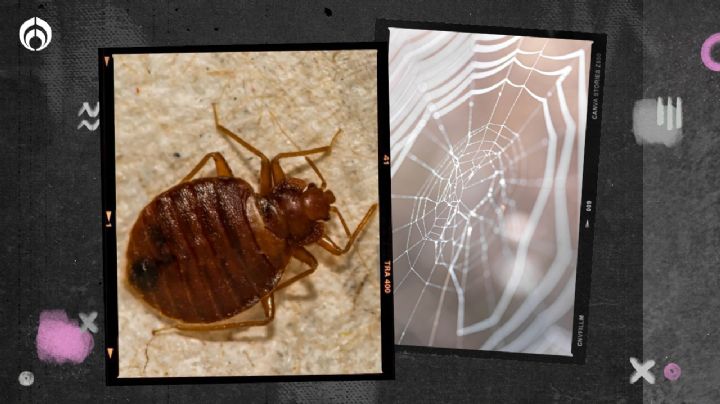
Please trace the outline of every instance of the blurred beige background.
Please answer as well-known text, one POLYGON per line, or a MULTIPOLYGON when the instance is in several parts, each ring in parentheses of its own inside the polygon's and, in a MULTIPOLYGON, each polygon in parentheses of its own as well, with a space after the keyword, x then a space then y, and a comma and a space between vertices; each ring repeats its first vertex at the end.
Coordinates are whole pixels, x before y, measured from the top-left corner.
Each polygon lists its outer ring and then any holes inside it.
MULTIPOLYGON (((245 179, 258 190, 259 159, 215 130, 211 104, 217 102, 222 123, 270 157, 280 152, 297 150, 270 119, 269 110, 276 115, 285 131, 302 149, 327 145, 338 128, 344 129, 331 155, 314 159, 337 197, 337 204, 352 229, 357 225, 371 204, 378 201, 376 50, 356 51, 323 51, 121 55, 114 55, 116 178, 116 206, 118 265, 119 355, 120 377, 287 375, 312 374, 380 373, 379 235, 377 214, 360 238, 355 249, 343 257, 335 257, 315 246, 309 248, 321 264, 314 274, 276 294, 276 314, 274 322, 265 327, 201 333, 164 334, 151 338, 151 331, 168 325, 125 289, 125 256, 129 231, 141 209, 157 195, 181 180, 207 152, 222 151, 235 175, 245 179)), ((319 182, 302 158, 289 160, 283 166, 289 175, 319 182)), ((334 240, 343 244, 346 238, 337 220, 332 221, 329 231, 334 240)), ((293 260, 285 273, 295 274, 303 267, 293 260)), ((214 164, 207 164, 200 176, 214 175, 214 164)), ((240 316, 262 316, 258 306, 240 316)))

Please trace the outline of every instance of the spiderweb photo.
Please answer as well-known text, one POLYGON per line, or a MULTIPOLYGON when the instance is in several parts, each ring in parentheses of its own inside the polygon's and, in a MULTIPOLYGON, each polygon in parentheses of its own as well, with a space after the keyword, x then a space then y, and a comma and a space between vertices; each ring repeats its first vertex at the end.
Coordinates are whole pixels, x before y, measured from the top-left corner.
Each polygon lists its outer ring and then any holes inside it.
POLYGON ((593 41, 390 28, 389 55, 393 247, 394 253, 395 338, 398 345, 571 356, 573 323, 590 61, 593 41))

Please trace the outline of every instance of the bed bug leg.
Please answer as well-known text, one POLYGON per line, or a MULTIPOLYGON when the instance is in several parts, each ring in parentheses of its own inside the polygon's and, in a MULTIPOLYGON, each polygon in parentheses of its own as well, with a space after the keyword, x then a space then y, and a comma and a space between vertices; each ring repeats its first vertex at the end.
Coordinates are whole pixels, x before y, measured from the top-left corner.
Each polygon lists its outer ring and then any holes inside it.
POLYGON ((224 322, 209 324, 178 324, 170 328, 182 331, 208 331, 223 330, 256 326, 263 326, 269 324, 274 318, 275 313, 274 298, 273 293, 268 296, 261 299, 262 306, 265 314, 265 318, 261 320, 251 320, 235 322, 224 322))
POLYGON ((155 328, 152 332, 153 336, 167 332, 168 331, 175 330, 177 329, 173 326, 166 326, 156 329, 155 328))
POLYGON ((305 159, 308 164, 313 170, 321 180, 321 184, 320 188, 323 190, 325 189, 327 185, 326 181, 321 173, 318 168, 312 160, 306 156, 305 159))
MULTIPOLYGON (((338 136, 343 131, 339 128, 338 131, 334 134, 330 144, 326 146, 292 152, 286 152, 277 154, 271 161, 271 164, 274 182, 276 184, 280 183, 286 177, 280 165, 280 159, 294 157, 306 156, 312 154, 331 152, 333 146, 338 136)), ((305 157, 308 163, 319 176, 321 179, 324 186, 326 182, 315 165, 308 157, 305 157)))
POLYGON ((260 195, 264 196, 269 194, 271 192, 273 185, 269 159, 263 153, 221 124, 218 114, 216 103, 212 104, 216 129, 225 135, 229 137, 238 143, 261 159, 260 184, 260 195))
MULTIPOLYGON (((351 237, 351 233, 344 218, 340 212, 335 206, 331 206, 330 211, 335 213, 338 217, 344 229, 345 233, 347 237, 351 237)), ((367 279, 368 274, 367 273, 363 279, 360 284, 357 288, 353 301, 353 305, 354 304, 361 290, 367 279)), ((362 266, 367 261, 358 248, 356 252, 360 257, 360 261, 362 266)), ((354 243, 353 246, 357 247, 354 243)))
POLYGON ((301 273, 296 275, 285 281, 279 284, 274 290, 277 291, 288 286, 293 283, 311 274, 316 270, 318 266, 318 262, 316 258, 308 251, 304 247, 299 247, 294 250, 292 256, 298 260, 306 264, 311 268, 301 273))
POLYGON ((216 173, 218 177, 233 177, 233 174, 227 162, 221 153, 217 152, 213 152, 205 155, 197 165, 193 169, 189 174, 185 176, 181 182, 186 182, 191 180, 194 176, 206 163, 211 157, 214 160, 216 168, 216 173))
MULTIPOLYGON (((340 247, 326 235, 325 235, 316 242, 322 248, 334 255, 342 255, 348 252, 360 234, 368 224, 378 205, 376 203, 371 206, 358 226, 349 238, 344 248, 340 247)), ((336 213, 342 218, 336 208, 336 213)), ((340 220, 344 222, 344 218, 340 220)))
MULTIPOLYGON (((301 148, 285 131, 279 121, 275 115, 272 111, 268 109, 269 114, 273 123, 288 140, 291 143, 299 150, 301 150, 301 148)), ((327 184, 323 176, 313 161, 309 157, 305 156, 305 159, 308 164, 313 170, 317 174, 321 181, 321 189, 325 189, 327 184)), ((273 170, 279 170, 277 174, 278 178, 284 178, 284 173, 278 163, 278 168, 273 170)), ((331 142, 330 147, 333 145, 335 138, 342 131, 338 129, 331 142)), ((280 181, 276 179, 276 183, 280 181)), ((331 149, 327 150, 331 152, 331 149)))
POLYGON ((335 213, 338 216, 341 223, 343 227, 347 237, 351 237, 351 233, 344 218, 340 212, 335 206, 330 206, 330 211, 335 213))
POLYGON ((164 332, 172 330, 177 331, 206 331, 221 330, 246 327, 266 325, 273 321, 275 312, 274 301, 274 295, 271 293, 268 297, 261 299, 262 306, 265 314, 265 318, 261 320, 254 320, 230 323, 210 324, 195 325, 195 324, 168 326, 153 330, 152 335, 145 348, 145 356, 146 360, 143 369, 143 374, 145 374, 148 364, 150 360, 148 352, 149 347, 155 337, 164 332))

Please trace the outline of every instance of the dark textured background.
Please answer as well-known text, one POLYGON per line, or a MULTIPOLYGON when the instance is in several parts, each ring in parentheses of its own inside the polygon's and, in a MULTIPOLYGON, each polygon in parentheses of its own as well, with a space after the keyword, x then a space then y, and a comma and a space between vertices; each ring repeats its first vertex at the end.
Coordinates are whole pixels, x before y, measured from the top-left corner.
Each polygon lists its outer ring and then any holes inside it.
POLYGON ((717 338, 718 276, 715 266, 719 234, 717 197, 719 142, 713 142, 720 120, 711 114, 717 104, 720 73, 709 72, 699 63, 699 47, 705 38, 720 29, 720 13, 712 2, 663 2, 587 1, 581 2, 529 1, 315 2, 223 2, 163 1, 43 2, 22 0, 0 8, 0 95, 3 107, 0 111, 0 302, 0 395, 8 402, 353 402, 634 402, 647 401, 720 402, 717 338), (396 354, 396 381, 362 382, 109 387, 104 385, 99 131, 76 130, 81 102, 97 102, 97 47, 118 46, 373 41, 375 18, 415 20, 514 27, 600 32, 608 34, 605 92, 599 174, 587 359, 586 365, 568 365, 418 354, 396 354), (40 310, 61 308, 72 314, 97 310, 100 329, 92 355, 82 365, 49 365, 38 361, 33 344, 40 310), (676 148, 637 146, 631 133, 633 101, 659 95, 682 96, 685 102, 685 138, 676 148), (37 15, 53 26, 53 43, 37 54, 20 47, 17 29, 23 21, 37 15), (630 384, 630 356, 655 360, 656 385, 630 384), (662 366, 672 360, 684 367, 681 379, 673 384, 662 378, 662 366), (23 369, 35 372, 35 384, 23 388, 16 379, 23 369))
MULTIPOLYGON (((720 328, 718 322, 720 307, 720 271, 718 267, 720 251, 720 117, 717 113, 720 99, 720 72, 709 71, 700 60, 700 48, 707 37, 720 30, 720 10, 716 1, 705 0, 685 3, 660 4, 646 1, 643 12, 644 25, 643 90, 646 98, 677 96, 683 98, 683 140, 673 148, 651 145, 643 146, 643 206, 644 356, 657 362, 653 370, 658 380, 655 385, 645 387, 644 396, 647 402, 667 402, 720 403, 720 328), (664 366, 672 361, 682 367, 681 379, 673 383, 664 380, 662 373, 664 366)), ((720 60, 720 47, 716 46, 713 52, 714 60, 720 60)))

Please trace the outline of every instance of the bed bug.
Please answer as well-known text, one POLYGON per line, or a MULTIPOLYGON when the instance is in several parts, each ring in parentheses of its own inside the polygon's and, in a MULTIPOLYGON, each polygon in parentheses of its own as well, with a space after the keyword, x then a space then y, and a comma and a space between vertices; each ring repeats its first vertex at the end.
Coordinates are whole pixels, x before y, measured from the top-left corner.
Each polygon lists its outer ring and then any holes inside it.
POLYGON ((377 208, 377 203, 371 206, 355 230, 351 233, 339 210, 334 205, 335 197, 318 168, 307 155, 329 153, 340 131, 336 132, 328 146, 277 154, 271 159, 220 123, 216 107, 213 103, 215 126, 219 132, 237 142, 261 160, 258 192, 245 180, 234 176, 223 155, 218 152, 209 153, 176 185, 158 195, 142 209, 131 231, 127 251, 126 279, 132 292, 164 317, 173 321, 175 330, 206 331, 270 324, 275 314, 274 293, 313 273, 318 266, 318 260, 304 247, 314 243, 335 256, 347 253, 368 223, 377 208), (303 156, 321 180, 321 185, 286 175, 280 165, 281 159, 303 156), (331 219, 331 213, 337 215, 348 238, 345 247, 340 247, 326 235, 324 223, 331 219), (259 301, 266 316, 259 320, 231 321, 233 317, 255 306, 259 301), (284 280, 282 275, 292 257, 308 266, 303 272, 284 280), (210 159, 215 161, 216 177, 193 178, 210 159))

